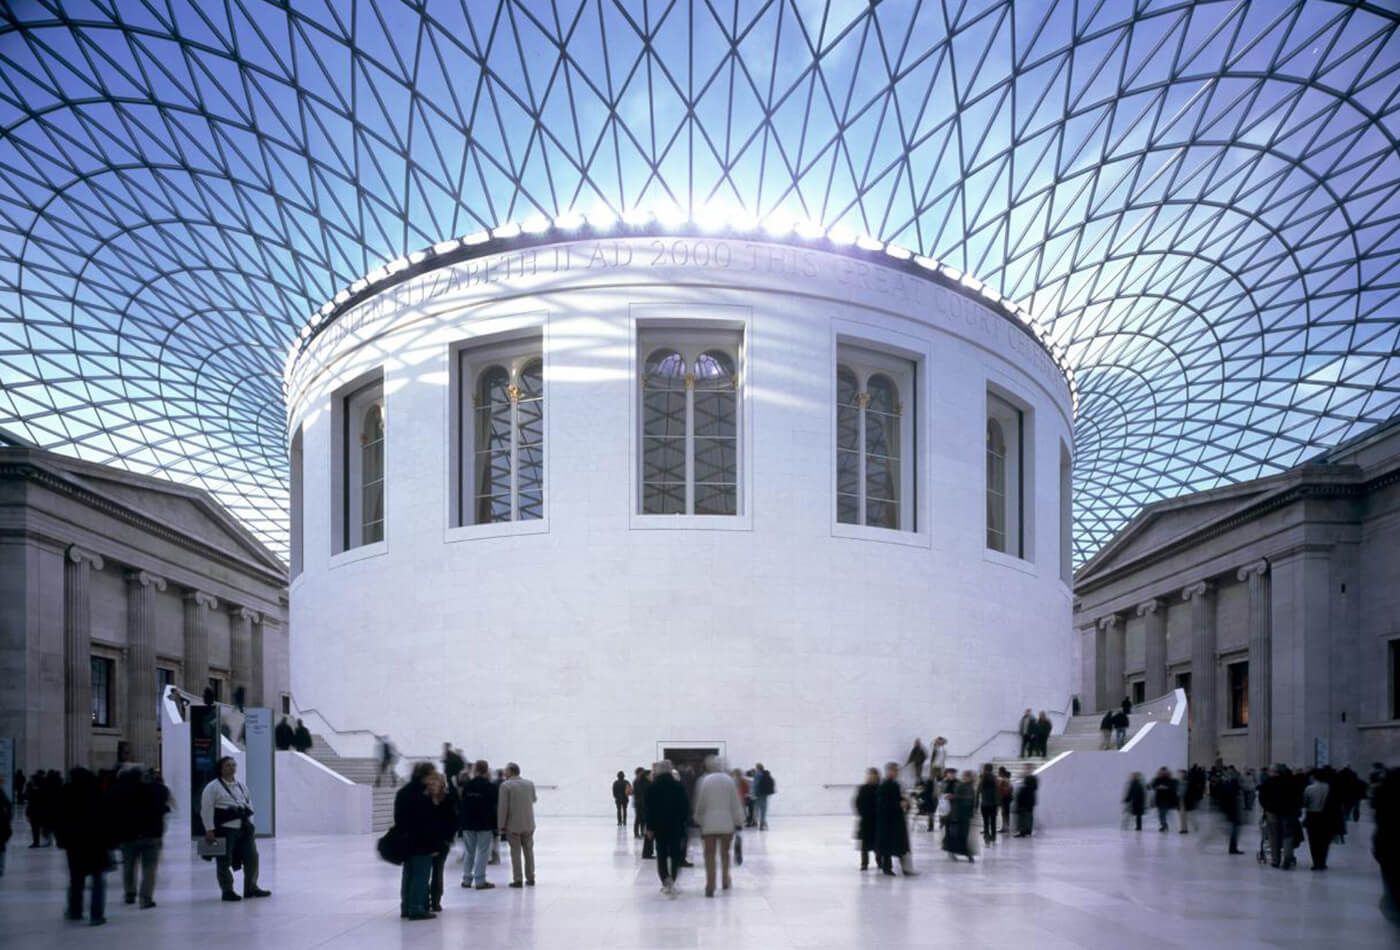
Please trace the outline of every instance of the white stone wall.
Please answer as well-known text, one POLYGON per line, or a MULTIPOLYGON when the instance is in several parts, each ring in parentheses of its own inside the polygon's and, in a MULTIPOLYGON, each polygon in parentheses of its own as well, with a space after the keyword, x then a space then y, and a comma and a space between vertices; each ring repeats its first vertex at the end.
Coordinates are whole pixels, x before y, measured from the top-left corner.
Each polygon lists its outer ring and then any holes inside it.
POLYGON ((542 788, 542 811, 561 813, 605 812, 611 774, 653 760, 662 740, 723 740, 735 765, 764 761, 779 779, 777 809, 794 812, 846 811, 850 791, 822 785, 856 782, 865 766, 904 755, 914 736, 946 735, 954 747, 969 747, 1014 724, 1024 707, 1064 710, 1077 678, 1068 587, 1059 579, 1059 444, 1072 443, 1067 388, 1049 360, 1001 315, 931 282, 839 255, 738 241, 635 239, 538 249, 530 260, 457 265, 458 278, 431 273, 344 316, 316 341, 290 377, 291 431, 304 426, 304 571, 290 588, 292 689, 299 707, 315 707, 339 728, 388 732, 406 754, 436 754, 447 738, 496 765, 513 758, 542 788), (700 529, 635 515, 636 319, 739 318, 745 325, 743 515, 700 529), (465 340, 527 326, 543 329, 547 388, 547 519, 513 528, 450 528, 450 347, 465 340), (922 384, 918 405, 920 531, 900 534, 837 527, 834 512, 834 350, 838 332, 919 355, 922 384), (386 536, 381 544, 332 556, 332 395, 376 367, 384 372, 387 459, 386 536), (1031 407, 1028 561, 985 551, 985 397, 991 383, 1031 407), (694 265, 701 246, 725 267, 694 265))

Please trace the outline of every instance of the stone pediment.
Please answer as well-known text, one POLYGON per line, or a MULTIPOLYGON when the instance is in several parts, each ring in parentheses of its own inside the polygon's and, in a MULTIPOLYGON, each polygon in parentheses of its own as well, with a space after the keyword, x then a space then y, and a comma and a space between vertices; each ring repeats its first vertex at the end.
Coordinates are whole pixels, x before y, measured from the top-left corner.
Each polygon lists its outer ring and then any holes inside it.
POLYGON ((1135 560, 1186 534, 1248 507, 1276 488, 1275 479, 1263 479, 1154 503, 1146 507, 1117 536, 1082 567, 1076 578, 1078 584, 1135 560))
POLYGON ((30 449, 6 450, 7 456, 24 455, 28 462, 105 499, 191 539, 243 558, 279 575, 285 575, 286 567, 202 490, 44 451, 30 449))

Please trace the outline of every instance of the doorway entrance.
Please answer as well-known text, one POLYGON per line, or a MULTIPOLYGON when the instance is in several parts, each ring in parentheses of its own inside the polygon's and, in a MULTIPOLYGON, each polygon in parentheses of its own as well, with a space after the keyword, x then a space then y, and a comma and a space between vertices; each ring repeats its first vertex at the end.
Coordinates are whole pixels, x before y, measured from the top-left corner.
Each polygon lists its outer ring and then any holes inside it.
POLYGON ((701 741, 690 741, 664 740, 657 743, 658 758, 669 760, 674 767, 676 776, 685 788, 688 796, 693 799, 695 785, 704 773, 704 760, 713 754, 724 758, 726 742, 717 740, 701 741))

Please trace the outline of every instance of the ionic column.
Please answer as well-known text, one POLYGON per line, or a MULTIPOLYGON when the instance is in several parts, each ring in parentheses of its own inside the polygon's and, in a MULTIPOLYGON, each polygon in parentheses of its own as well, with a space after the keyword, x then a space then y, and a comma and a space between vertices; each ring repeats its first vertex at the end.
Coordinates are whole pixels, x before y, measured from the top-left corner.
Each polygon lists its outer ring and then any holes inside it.
POLYGON ((1236 577, 1248 585, 1249 614, 1248 625, 1249 636, 1248 647, 1248 734, 1249 764, 1257 768, 1268 766, 1272 760, 1271 724, 1271 655, 1272 651, 1270 617, 1271 605, 1266 576, 1270 567, 1267 560, 1260 560, 1239 569, 1236 577))
POLYGON ((230 637, 231 673, 235 697, 240 686, 244 688, 245 704, 253 704, 252 684, 253 662, 252 626, 260 620, 258 613, 243 607, 230 607, 230 637))
POLYGON ((183 663, 184 690, 198 697, 202 697, 208 685, 209 676, 208 653, 208 611, 218 607, 217 598, 200 591, 191 591, 184 596, 184 614, 183 637, 184 656, 183 663))
POLYGON ((155 593, 166 588, 165 580, 143 571, 127 572, 127 723, 126 736, 132 761, 153 767, 158 762, 156 736, 156 692, 155 669, 156 660, 155 593))
POLYGON ((251 665, 250 682, 248 688, 248 704, 254 706, 263 706, 267 704, 264 694, 265 682, 265 654, 270 625, 275 627, 275 622, 264 615, 252 626, 251 665))
POLYGON ((73 545, 68 547, 64 562, 64 688, 65 768, 90 766, 92 719, 90 575, 92 568, 102 569, 104 562, 100 556, 73 545))
POLYGON ((1213 762, 1217 754, 1216 668, 1216 624, 1212 600, 1213 586, 1206 582, 1200 582, 1182 589, 1182 599, 1190 604, 1191 642, 1190 750, 1190 763, 1201 764, 1213 762))
POLYGON ((1099 711, 1105 710, 1117 706, 1124 696, 1124 679, 1125 659, 1124 626, 1122 618, 1114 614, 1099 620, 1100 631, 1104 639, 1104 665, 1101 671, 1099 688, 1100 692, 1099 711))
POLYGON ((1145 668, 1145 690, 1148 700, 1165 695, 1167 688, 1166 610, 1161 600, 1154 598, 1137 605, 1137 616, 1145 618, 1145 637, 1144 646, 1145 668))

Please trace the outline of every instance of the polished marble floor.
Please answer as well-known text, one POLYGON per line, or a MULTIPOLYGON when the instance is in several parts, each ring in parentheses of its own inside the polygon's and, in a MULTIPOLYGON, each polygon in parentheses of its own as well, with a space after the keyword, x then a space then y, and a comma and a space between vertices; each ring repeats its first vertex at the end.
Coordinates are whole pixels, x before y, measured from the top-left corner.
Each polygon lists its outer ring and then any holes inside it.
MULTIPOLYGON (((210 865, 197 860, 185 845, 168 839, 155 910, 123 906, 119 873, 110 874, 108 924, 98 929, 60 919, 66 875, 61 851, 27 849, 19 827, 8 851, 8 872, 0 882, 0 946, 38 950, 84 947, 201 950, 332 947, 699 948, 1010 948, 1261 947, 1400 947, 1400 933, 1378 910, 1380 886, 1364 824, 1334 851, 1328 873, 1309 873, 1305 848, 1296 871, 1285 873, 1256 864, 1254 832, 1242 843, 1251 854, 1227 858, 1222 837, 1103 830, 1054 833, 1028 840, 1007 840, 983 851, 975 864, 949 861, 922 832, 915 837, 916 878, 892 879, 858 871, 847 818, 783 818, 775 813, 771 832, 745 834, 746 862, 735 871, 734 890, 711 901, 703 897, 703 879, 689 872, 675 901, 660 896, 653 863, 639 860, 637 843, 606 819, 543 819, 537 836, 538 887, 524 890, 462 891, 454 852, 442 917, 412 924, 398 919, 398 869, 376 860, 371 837, 288 838, 262 841, 263 884, 275 892, 268 901, 221 904, 210 865)), ((505 884, 505 867, 491 867, 492 880, 505 884)))

